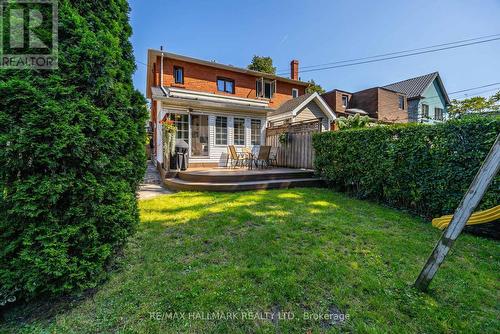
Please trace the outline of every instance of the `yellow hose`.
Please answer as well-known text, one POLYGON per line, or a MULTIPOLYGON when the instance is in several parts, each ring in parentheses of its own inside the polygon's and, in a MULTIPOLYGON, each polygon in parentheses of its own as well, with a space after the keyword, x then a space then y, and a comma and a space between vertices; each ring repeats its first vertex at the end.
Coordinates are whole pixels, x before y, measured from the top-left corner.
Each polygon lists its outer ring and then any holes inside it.
MULTIPOLYGON (((487 223, 499 220, 500 218, 500 205, 499 205, 492 208, 482 211, 477 212, 472 214, 468 221, 466 225, 473 225, 487 223)), ((442 230, 448 226, 452 219, 453 215, 446 215, 441 217, 433 219, 432 222, 433 226, 442 230)))

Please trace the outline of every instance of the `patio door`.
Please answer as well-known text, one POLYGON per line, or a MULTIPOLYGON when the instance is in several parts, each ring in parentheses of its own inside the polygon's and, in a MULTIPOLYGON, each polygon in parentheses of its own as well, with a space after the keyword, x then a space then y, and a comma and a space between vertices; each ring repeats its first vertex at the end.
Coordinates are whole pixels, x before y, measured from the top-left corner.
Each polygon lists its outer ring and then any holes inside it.
POLYGON ((175 126, 177 127, 177 131, 176 135, 177 139, 181 139, 185 141, 187 143, 189 143, 189 118, 187 114, 184 114, 172 113, 169 115, 169 119, 173 121, 175 126))
POLYGON ((191 133, 191 157, 208 157, 209 153, 209 147, 208 149, 209 141, 209 134, 208 119, 208 115, 204 115, 190 114, 191 122, 191 127, 190 125, 191 133))

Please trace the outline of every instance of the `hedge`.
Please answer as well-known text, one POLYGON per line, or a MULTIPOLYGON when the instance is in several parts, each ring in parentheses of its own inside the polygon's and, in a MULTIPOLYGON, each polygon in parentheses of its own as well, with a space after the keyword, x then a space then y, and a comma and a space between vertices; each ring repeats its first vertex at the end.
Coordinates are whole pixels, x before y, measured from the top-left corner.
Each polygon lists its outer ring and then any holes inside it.
MULTIPOLYGON (((331 186, 338 190, 350 193, 358 197, 377 201, 430 218, 453 213, 491 147, 500 129, 500 117, 473 117, 434 125, 416 124, 388 126, 378 126, 361 129, 321 133, 313 136, 313 145, 316 152, 315 167, 331 186)), ((500 192, 499 188, 500 180, 497 176, 481 204, 481 208, 487 208, 499 204, 500 192)))
POLYGON ((0 305, 7 301, 59 295, 94 287, 106 276, 106 268, 139 222, 138 209, 135 192, 145 170, 145 153, 144 146, 146 109, 144 97, 133 88, 132 77, 135 67, 132 49, 130 42, 131 30, 128 20, 129 7, 126 0, 96 1, 74 1, 60 0, 59 5, 59 68, 54 70, 0 70, 0 305))

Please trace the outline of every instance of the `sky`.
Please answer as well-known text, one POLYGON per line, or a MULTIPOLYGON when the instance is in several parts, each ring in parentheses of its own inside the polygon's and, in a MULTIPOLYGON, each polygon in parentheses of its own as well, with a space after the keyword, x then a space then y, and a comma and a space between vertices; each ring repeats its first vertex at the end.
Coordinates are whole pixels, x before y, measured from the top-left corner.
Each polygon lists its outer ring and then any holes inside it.
MULTIPOLYGON (((145 92, 146 70, 147 50, 163 46, 166 51, 245 68, 254 55, 271 56, 279 72, 288 72, 283 76, 289 76, 290 63, 292 59, 299 59, 299 67, 352 59, 452 42, 500 33, 500 0, 367 1, 324 1, 292 0, 286 1, 240 0, 202 1, 130 0, 131 11, 130 16, 133 31, 132 42, 137 63, 134 84, 141 92, 145 92)), ((300 73, 300 79, 306 81, 313 79, 328 91, 335 88, 350 91, 356 91, 376 86, 380 86, 436 71, 440 73, 448 93, 500 82, 500 39, 491 42, 402 58, 347 67, 300 73)), ((499 85, 451 95, 451 99, 479 95, 490 96, 499 85)))

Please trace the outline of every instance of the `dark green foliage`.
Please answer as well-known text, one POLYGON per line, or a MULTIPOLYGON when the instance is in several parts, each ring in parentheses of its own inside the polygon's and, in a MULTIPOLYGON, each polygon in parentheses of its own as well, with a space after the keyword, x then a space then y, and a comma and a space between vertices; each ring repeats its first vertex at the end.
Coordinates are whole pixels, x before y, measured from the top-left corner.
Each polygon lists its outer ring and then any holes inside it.
POLYGON ((318 92, 316 93, 321 94, 325 93, 325 91, 320 84, 316 84, 314 80, 312 79, 308 81, 310 85, 306 88, 306 93, 311 93, 318 92))
MULTIPOLYGON (((316 151, 315 167, 337 189, 351 193, 358 197, 376 200, 397 207, 406 209, 428 218, 453 213, 489 151, 500 129, 500 117, 477 117, 434 125, 377 126, 372 128, 322 133, 313 137, 313 144, 316 151)), ((488 208, 498 204, 500 197, 500 178, 497 177, 482 202, 482 208, 488 208)))
POLYGON ((145 169, 144 128, 146 112, 144 98, 133 87, 131 78, 135 67, 130 41, 131 29, 128 22, 128 3, 124 0, 107 1, 59 1, 59 69, 42 71, 24 70, 0 70, 0 183, 2 194, 0 198, 0 302, 13 294, 18 298, 29 298, 42 294, 55 295, 92 287, 103 277, 106 264, 133 231, 138 221, 138 213, 135 191, 145 169))
POLYGON ((248 69, 261 72, 272 74, 276 74, 276 67, 273 66, 273 61, 271 57, 260 56, 254 55, 252 59, 252 63, 247 66, 248 69))

